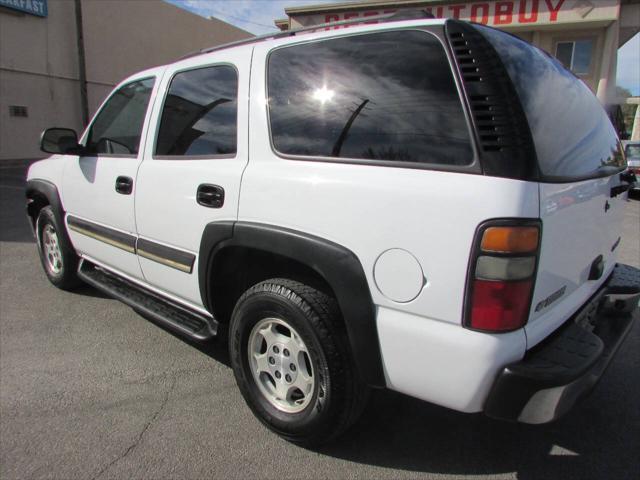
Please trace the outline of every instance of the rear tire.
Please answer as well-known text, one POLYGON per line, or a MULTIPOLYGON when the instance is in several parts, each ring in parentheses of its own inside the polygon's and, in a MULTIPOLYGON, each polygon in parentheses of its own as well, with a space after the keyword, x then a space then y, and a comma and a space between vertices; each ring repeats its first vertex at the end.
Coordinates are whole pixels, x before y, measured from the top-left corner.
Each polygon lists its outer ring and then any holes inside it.
POLYGON ((230 327, 230 357, 237 383, 246 402, 258 419, 271 430, 289 441, 307 446, 323 443, 339 435, 357 420, 366 404, 368 389, 359 379, 350 354, 345 329, 335 300, 322 292, 298 282, 285 279, 272 279, 260 283, 247 290, 238 301, 233 312, 230 327))
POLYGON ((51 207, 47 206, 41 209, 36 220, 37 246, 42 265, 49 281, 58 288, 65 290, 71 290, 82 284, 81 280, 77 277, 79 258, 70 243, 64 229, 64 225, 57 219, 51 207))

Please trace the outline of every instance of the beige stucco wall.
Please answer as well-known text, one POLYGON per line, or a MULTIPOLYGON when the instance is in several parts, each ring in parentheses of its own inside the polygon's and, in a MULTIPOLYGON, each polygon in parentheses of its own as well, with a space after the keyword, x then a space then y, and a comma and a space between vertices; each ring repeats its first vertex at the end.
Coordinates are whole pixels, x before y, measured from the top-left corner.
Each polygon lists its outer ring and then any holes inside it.
POLYGON ((539 31, 532 40, 535 45, 555 56, 556 44, 561 41, 578 40, 589 39, 593 40, 593 47, 592 60, 588 74, 579 76, 590 88, 595 93, 597 90, 599 77, 600 77, 603 54, 603 49, 604 39, 606 32, 606 27, 595 27, 587 29, 556 29, 545 31, 539 31))
POLYGON ((147 0, 129 0, 125 2, 118 0, 83 0, 83 9, 85 40, 87 80, 91 83, 101 83, 114 84, 131 74, 146 68, 155 66, 175 60, 187 53, 205 47, 247 38, 252 35, 231 25, 216 19, 207 19, 193 14, 167 3, 147 0))
POLYGON ((31 158, 41 156, 38 147, 39 134, 48 126, 70 126, 77 129, 81 126, 81 113, 78 93, 78 73, 73 2, 50 2, 48 19, 13 13, 4 10, 0 12, 0 159, 23 157, 31 158), (9 116, 9 105, 27 106, 29 116, 25 118, 9 116))
MULTIPOLYGON (((80 131, 82 127, 74 0, 48 0, 48 17, 42 18, 0 9, 0 159, 35 158, 43 156, 38 147, 39 135, 43 129, 52 126, 66 126, 80 131), (9 117, 9 105, 27 106, 28 118, 9 117)), ((82 0, 89 114, 92 115, 115 85, 130 74, 154 66, 170 62, 187 53, 206 47, 250 37, 249 33, 218 20, 203 18, 158 0, 82 0)))
POLYGON ((7 9, 0 10, 0 67, 70 78, 77 78, 78 74, 75 32, 75 25, 74 6, 72 1, 49 1, 49 18, 42 18, 24 14, 14 13, 7 9))
POLYGON ((78 129, 82 126, 80 100, 77 93, 78 87, 78 81, 51 78, 44 76, 2 71, 0 70, 0 159, 5 158, 37 158, 41 156, 38 145, 40 133, 46 128, 55 126, 68 127, 78 129), (9 117, 8 105, 22 105, 28 107, 28 118, 9 117))

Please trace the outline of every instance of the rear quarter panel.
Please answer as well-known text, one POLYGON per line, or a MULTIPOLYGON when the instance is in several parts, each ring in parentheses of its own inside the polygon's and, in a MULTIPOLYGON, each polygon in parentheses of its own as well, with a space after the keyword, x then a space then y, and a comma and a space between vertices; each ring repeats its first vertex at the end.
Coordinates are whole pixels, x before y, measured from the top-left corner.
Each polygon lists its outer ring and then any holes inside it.
POLYGON ((476 175, 428 170, 284 159, 275 154, 270 144, 265 85, 265 61, 269 46, 256 45, 252 69, 252 96, 250 104, 250 160, 243 177, 238 220, 272 224, 313 234, 340 244, 354 252, 362 263, 375 304, 440 321, 461 324, 468 259, 476 227, 486 219, 500 217, 521 217, 538 218, 538 184, 476 175), (418 260, 424 275, 424 284, 417 297, 407 302, 396 302, 384 296, 377 287, 373 274, 375 262, 382 253, 393 248, 405 249, 418 260))

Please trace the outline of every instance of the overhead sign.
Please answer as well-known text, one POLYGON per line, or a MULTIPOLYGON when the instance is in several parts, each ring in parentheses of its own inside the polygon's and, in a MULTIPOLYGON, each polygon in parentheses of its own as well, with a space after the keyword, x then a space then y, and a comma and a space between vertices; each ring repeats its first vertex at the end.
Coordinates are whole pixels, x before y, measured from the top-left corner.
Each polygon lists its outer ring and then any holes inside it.
MULTIPOLYGON (((544 25, 563 23, 589 22, 607 20, 614 20, 618 17, 619 9, 619 0, 518 0, 502 1, 494 0, 492 1, 472 1, 451 3, 421 8, 433 14, 437 18, 452 18, 466 20, 498 27, 544 25)), ((367 23, 378 23, 377 17, 391 14, 407 8, 368 8, 350 11, 332 13, 292 15, 292 20, 303 26, 308 26, 345 20, 367 19, 367 23)))
POLYGON ((22 12, 28 14, 41 17, 47 17, 48 13, 47 0, 0 0, 0 7, 4 7, 10 9, 22 12))

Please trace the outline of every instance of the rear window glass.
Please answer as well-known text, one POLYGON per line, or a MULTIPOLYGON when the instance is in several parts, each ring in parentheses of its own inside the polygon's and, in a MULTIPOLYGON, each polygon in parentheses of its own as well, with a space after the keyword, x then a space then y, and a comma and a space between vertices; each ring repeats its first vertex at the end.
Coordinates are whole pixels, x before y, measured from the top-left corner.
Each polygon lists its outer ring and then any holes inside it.
POLYGON ((473 162, 473 153, 463 109, 443 46, 432 34, 418 31, 396 31, 332 39, 277 49, 269 56, 268 73, 268 101, 273 145, 279 153, 294 155, 435 164, 467 165, 473 162))
POLYGON ((504 64, 521 100, 533 136, 540 169, 544 177, 551 179, 563 179, 596 177, 609 170, 603 167, 624 168, 624 162, 616 132, 604 110, 597 99, 586 85, 551 56, 523 41, 497 30, 477 25, 479 29, 496 49, 504 64))

